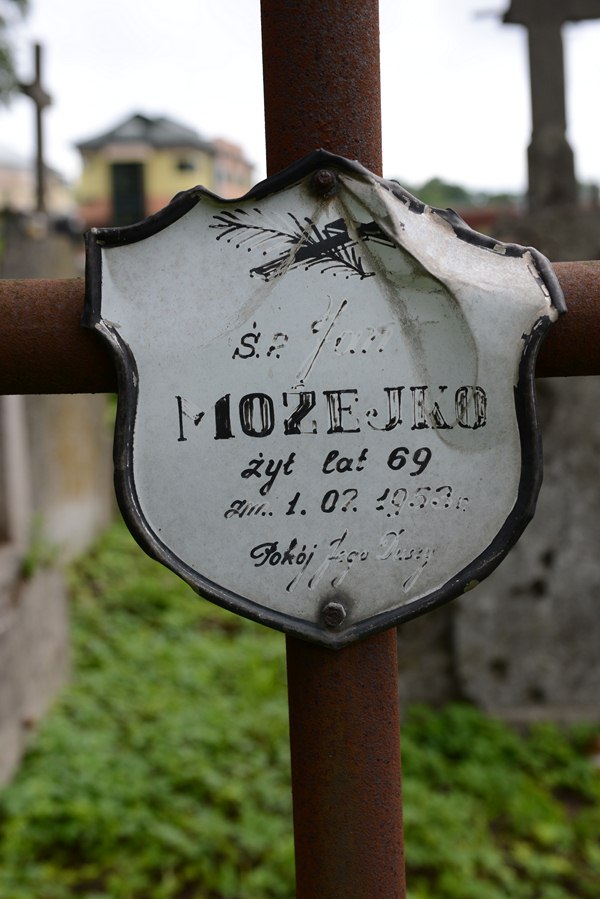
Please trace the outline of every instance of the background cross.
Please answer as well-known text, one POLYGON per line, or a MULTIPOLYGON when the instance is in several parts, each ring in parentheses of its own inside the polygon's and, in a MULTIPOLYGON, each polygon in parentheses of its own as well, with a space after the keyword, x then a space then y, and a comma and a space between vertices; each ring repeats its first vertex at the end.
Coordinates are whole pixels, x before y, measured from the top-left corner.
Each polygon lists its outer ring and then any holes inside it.
POLYGON ((40 44, 34 44, 35 76, 32 82, 20 82, 18 86, 20 91, 32 99, 36 112, 36 210, 41 212, 45 211, 45 177, 43 127, 42 114, 43 110, 52 103, 51 98, 42 86, 41 63, 42 49, 40 44))
POLYGON ((563 48, 561 30, 563 23, 600 18, 600 0, 513 0, 503 19, 504 23, 524 25, 528 30, 532 120, 532 135, 528 153, 529 185, 529 205, 532 210, 577 202, 577 190, 573 154, 566 137, 566 116, 563 48))

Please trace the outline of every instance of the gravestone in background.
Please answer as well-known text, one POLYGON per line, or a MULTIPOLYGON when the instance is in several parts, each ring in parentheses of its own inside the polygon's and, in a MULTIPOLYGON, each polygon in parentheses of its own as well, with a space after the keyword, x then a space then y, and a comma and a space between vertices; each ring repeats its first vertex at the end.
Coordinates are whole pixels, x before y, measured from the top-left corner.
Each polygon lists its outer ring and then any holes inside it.
MULTIPOLYGON (((464 698, 491 712, 515 721, 542 719, 569 721, 600 718, 600 614, 600 568, 598 564, 598 510, 600 503, 600 420, 598 413, 600 378, 568 378, 537 381, 538 406, 544 449, 544 478, 535 518, 503 564, 474 593, 399 629, 399 658, 402 701, 440 702, 464 698)), ((529 27, 533 134, 528 156, 530 212, 523 217, 495 224, 494 237, 536 247, 553 262, 600 258, 600 210, 577 208, 573 159, 565 134, 566 122, 561 23, 600 16, 600 0, 513 0, 504 21, 529 27)))

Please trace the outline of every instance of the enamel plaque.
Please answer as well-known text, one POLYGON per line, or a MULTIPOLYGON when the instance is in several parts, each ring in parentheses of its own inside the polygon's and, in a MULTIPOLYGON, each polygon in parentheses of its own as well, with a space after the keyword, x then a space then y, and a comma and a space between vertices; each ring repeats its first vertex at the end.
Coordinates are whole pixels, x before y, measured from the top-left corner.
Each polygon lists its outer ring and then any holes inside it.
POLYGON ((538 252, 473 233, 455 213, 425 206, 393 182, 383 181, 355 163, 318 151, 234 201, 225 201, 198 187, 177 197, 166 209, 132 227, 97 229, 88 234, 88 269, 85 325, 99 332, 112 349, 119 372, 119 399, 115 445, 116 487, 122 513, 140 545, 215 603, 273 627, 335 647, 406 620, 472 588, 500 562, 532 516, 541 479, 541 452, 534 407, 534 363, 540 340, 565 306, 550 266, 538 252))

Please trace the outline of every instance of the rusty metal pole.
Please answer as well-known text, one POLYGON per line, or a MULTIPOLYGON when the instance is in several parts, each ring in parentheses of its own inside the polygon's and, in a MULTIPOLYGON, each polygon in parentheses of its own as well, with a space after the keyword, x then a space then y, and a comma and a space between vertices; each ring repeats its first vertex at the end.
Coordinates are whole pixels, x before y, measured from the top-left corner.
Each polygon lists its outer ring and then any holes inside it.
MULTIPOLYGON (((113 362, 104 343, 92 332, 80 326, 84 297, 84 282, 80 279, 53 280, 37 279, 13 280, 0 278, 0 394, 44 394, 116 392, 117 382, 113 362)), ((554 263, 553 268, 566 297, 568 313, 553 326, 541 349, 536 367, 536 377, 600 376, 600 261, 554 263)))
POLYGON ((536 366, 536 377, 592 376, 600 374, 600 262, 596 261, 553 263, 553 268, 565 296, 568 312, 551 329, 540 350, 536 366))
POLYGON ((94 332, 81 327, 85 288, 83 279, 0 279, 0 394, 48 394, 116 392, 117 380, 114 364, 104 344, 94 332))
MULTIPOLYGON (((402 899, 405 895, 399 738, 400 734, 396 636, 394 629, 337 652, 291 638, 287 638, 290 735, 296 855, 297 899, 402 899)), ((377 173, 381 173, 381 137, 378 0, 337 0, 325 4, 320 0, 262 0, 262 20, 267 166, 270 175, 315 149, 323 148, 363 163, 377 173)))

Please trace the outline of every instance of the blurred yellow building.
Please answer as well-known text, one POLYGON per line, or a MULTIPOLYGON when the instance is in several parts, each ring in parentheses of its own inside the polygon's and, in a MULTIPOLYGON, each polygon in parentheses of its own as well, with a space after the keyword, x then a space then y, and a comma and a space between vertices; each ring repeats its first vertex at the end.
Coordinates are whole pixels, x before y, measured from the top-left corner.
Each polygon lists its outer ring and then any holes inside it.
POLYGON ((82 156, 83 170, 77 192, 79 213, 86 227, 132 224, 166 206, 176 193, 199 184, 228 199, 243 195, 251 187, 253 167, 245 158, 240 146, 221 139, 208 141, 192 129, 166 117, 152 117, 136 113, 112 129, 76 145, 82 156))

